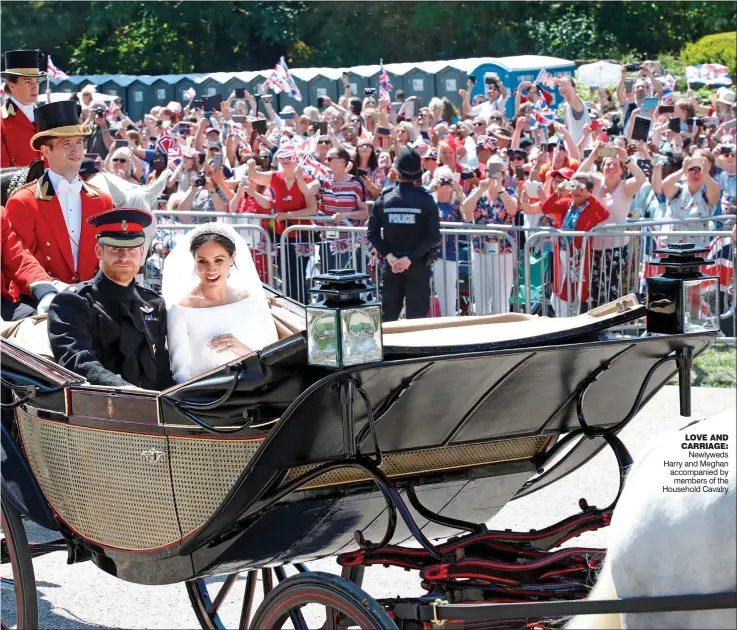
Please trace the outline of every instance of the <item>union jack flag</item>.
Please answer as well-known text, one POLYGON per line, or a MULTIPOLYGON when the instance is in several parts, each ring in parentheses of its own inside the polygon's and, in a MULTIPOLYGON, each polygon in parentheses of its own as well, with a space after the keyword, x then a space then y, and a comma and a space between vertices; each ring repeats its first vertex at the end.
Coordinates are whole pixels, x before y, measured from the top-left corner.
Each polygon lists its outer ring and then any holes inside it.
POLYGON ((393 89, 388 72, 383 68, 383 59, 380 62, 380 71, 378 76, 379 82, 379 99, 390 99, 390 94, 393 89))
POLYGON ((264 83, 264 89, 271 87, 276 93, 285 92, 300 102, 302 99, 301 93, 292 77, 283 55, 274 68, 271 74, 264 83))
POLYGON ((183 158, 183 153, 179 145, 175 144, 173 147, 169 148, 167 153, 168 157, 168 168, 173 170, 182 162, 183 158))
POLYGON ((49 78, 55 79, 66 80, 70 78, 65 72, 58 68, 54 65, 50 56, 47 56, 47 71, 49 78))
POLYGON ((331 172, 322 164, 312 154, 306 153, 302 157, 299 163, 304 173, 315 179, 322 181, 329 181, 331 177, 331 172))
POLYGON ((658 81, 663 85, 662 100, 667 103, 668 103, 672 100, 674 91, 676 86, 676 81, 672 74, 669 74, 664 77, 658 77, 658 81))
POLYGON ((535 81, 536 84, 541 84, 547 87, 555 87, 554 77, 544 69, 541 69, 539 72, 535 81))
POLYGON ((111 118, 113 118, 116 114, 116 107, 118 104, 118 99, 113 99, 110 103, 107 112, 107 116, 111 118))
POLYGON ((536 129, 540 127, 546 127, 554 123, 555 116, 555 112, 548 108, 546 101, 543 97, 539 97, 533 105, 530 120, 530 129, 536 129))
POLYGON ((728 68, 724 65, 712 63, 714 64, 702 64, 686 67, 686 79, 689 84, 703 84, 711 86, 728 86, 732 85, 732 81, 728 74, 728 68))
POLYGON ((731 286, 733 279, 734 267, 732 251, 737 244, 731 243, 729 238, 718 236, 711 242, 708 258, 715 262, 711 265, 704 266, 703 270, 706 275, 715 276, 719 277, 720 287, 725 288, 731 286))
POLYGON ((155 145, 155 151, 168 155, 170 149, 174 148, 176 144, 170 134, 168 129, 163 129, 155 145))

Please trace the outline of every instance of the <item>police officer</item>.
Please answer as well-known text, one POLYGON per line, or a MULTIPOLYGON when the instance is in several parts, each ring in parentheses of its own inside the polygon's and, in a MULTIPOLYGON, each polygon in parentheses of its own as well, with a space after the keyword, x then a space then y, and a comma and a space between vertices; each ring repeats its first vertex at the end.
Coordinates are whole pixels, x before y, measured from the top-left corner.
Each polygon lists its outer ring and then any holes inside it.
POLYGON ((87 221, 96 228, 97 244, 95 250, 100 269, 93 279, 71 286, 54 297, 49 308, 48 327, 51 349, 59 364, 86 378, 91 384, 121 387, 132 386, 161 390, 173 384, 166 341, 167 324, 165 302, 159 295, 136 284, 135 277, 143 260, 144 229, 154 220, 150 213, 135 209, 114 209, 92 216, 87 221))
POLYGON ((407 319, 426 317, 429 309, 430 286, 429 282, 430 266, 434 252, 441 240, 440 231, 439 210, 433 198, 420 184, 422 173, 420 154, 412 147, 407 146, 400 151, 395 164, 399 179, 398 186, 381 194, 374 204, 368 223, 368 239, 384 259, 382 274, 382 305, 384 321, 397 321, 404 302, 407 319))

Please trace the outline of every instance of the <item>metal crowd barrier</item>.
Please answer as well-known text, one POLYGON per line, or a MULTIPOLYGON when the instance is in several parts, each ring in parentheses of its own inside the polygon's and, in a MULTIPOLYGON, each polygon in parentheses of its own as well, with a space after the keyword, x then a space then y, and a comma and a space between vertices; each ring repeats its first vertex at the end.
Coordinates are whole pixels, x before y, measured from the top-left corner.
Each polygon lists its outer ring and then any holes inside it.
MULTIPOLYGON (((714 306, 724 324, 725 340, 735 340, 737 285, 734 270, 735 244, 730 242, 730 231, 691 229, 692 225, 721 225, 731 227, 735 214, 709 217, 645 220, 597 226, 588 232, 567 232, 546 227, 531 228, 501 225, 471 225, 464 223, 441 223, 441 243, 438 256, 432 264, 430 316, 502 313, 510 310, 554 316, 573 316, 631 292, 644 292, 646 277, 663 272, 655 263, 654 250, 679 241, 687 241, 710 247, 719 257, 711 271, 720 276, 722 290, 714 306), (574 243, 576 238, 582 239, 578 248, 574 243), (557 279, 558 295, 553 291, 557 279), (524 247, 517 245, 524 238, 524 247)), ((209 212, 155 212, 160 217, 192 218, 227 221, 247 239, 262 280, 304 304, 310 301, 311 278, 333 268, 352 268, 371 275, 376 286, 381 288, 381 264, 366 237, 367 228, 335 223, 325 216, 305 217, 313 225, 289 224, 280 235, 262 227, 261 222, 273 220, 275 215, 251 215, 209 212)), ((191 223, 159 223, 159 232, 175 235, 196 227, 191 223)), ((160 277, 162 255, 152 271, 151 285, 156 288, 156 270, 160 277)), ((629 332, 638 333, 645 327, 639 322, 628 328, 629 332)))

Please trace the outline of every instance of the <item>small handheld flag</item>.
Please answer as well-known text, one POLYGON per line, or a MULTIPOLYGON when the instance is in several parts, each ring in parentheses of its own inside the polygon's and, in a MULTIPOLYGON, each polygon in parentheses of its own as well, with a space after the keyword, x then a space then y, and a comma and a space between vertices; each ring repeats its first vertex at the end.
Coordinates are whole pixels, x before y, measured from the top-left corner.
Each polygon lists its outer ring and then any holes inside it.
POLYGON ((70 78, 65 72, 58 68, 54 65, 50 56, 47 56, 47 74, 50 78, 62 80, 66 80, 70 78))
POLYGON ((264 89, 271 87, 276 93, 285 92, 289 94, 298 101, 302 101, 302 96, 290 72, 283 55, 274 68, 271 74, 266 80, 264 84, 264 89))
POLYGON ((383 68, 383 59, 380 62, 380 71, 378 76, 379 82, 379 98, 389 100, 390 98, 390 94, 393 89, 388 72, 383 68))

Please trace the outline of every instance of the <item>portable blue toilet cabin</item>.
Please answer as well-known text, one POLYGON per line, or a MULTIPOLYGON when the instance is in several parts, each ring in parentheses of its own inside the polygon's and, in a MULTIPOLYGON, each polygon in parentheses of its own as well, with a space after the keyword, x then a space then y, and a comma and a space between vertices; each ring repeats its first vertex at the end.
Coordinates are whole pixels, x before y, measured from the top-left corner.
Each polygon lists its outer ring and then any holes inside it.
MULTIPOLYGON (((342 68, 338 70, 342 76, 343 72, 346 72, 348 76, 348 82, 351 92, 351 97, 356 97, 362 100, 365 96, 364 91, 367 88, 371 87, 369 78, 374 72, 370 71, 366 74, 357 73, 355 68, 342 68)), ((339 89, 339 97, 344 95, 345 90, 339 76, 339 81, 338 85, 339 89)), ((368 66, 364 66, 364 68, 368 68, 368 66)))
POLYGON ((397 89, 402 89, 406 97, 415 96, 420 98, 421 106, 426 106, 436 94, 435 77, 435 72, 443 64, 436 62, 421 62, 417 63, 390 64, 385 67, 389 73, 394 90, 392 94, 392 101, 396 101, 395 95, 397 89), (393 76, 397 76, 397 80, 393 80, 393 76))
POLYGON ((434 73, 435 83, 435 95, 440 98, 447 98, 460 110, 462 103, 462 99, 459 93, 460 89, 467 89, 468 72, 466 66, 461 63, 465 60, 454 60, 448 61, 437 62, 438 66, 434 73))
POLYGON ((347 70, 350 76, 361 77, 363 86, 360 93, 356 94, 362 100, 366 97, 365 90, 367 88, 372 88, 376 90, 378 98, 378 77, 380 70, 380 66, 377 64, 354 66, 347 70))
MULTIPOLYGON (((471 100, 478 94, 485 94, 485 77, 487 73, 496 73, 508 92, 506 108, 507 117, 511 118, 514 114, 514 92, 521 81, 535 81, 542 68, 555 77, 575 74, 575 63, 570 60, 552 57, 535 55, 523 55, 517 56, 497 58, 485 60, 468 73, 476 76, 477 82, 472 92, 471 100)), ((554 98, 551 108, 555 109, 561 100, 557 88, 551 88, 554 98)))
POLYGON ((199 80, 199 88, 198 93, 202 95, 197 97, 203 98, 220 94, 225 100, 229 94, 225 94, 225 87, 220 80, 228 73, 209 73, 199 80))
POLYGON ((248 90, 251 79, 255 73, 243 71, 243 72, 222 73, 228 75, 224 78, 223 82, 225 90, 224 95, 226 99, 237 89, 244 89, 248 90))
POLYGON ((151 76, 152 81, 150 87, 154 104, 160 106, 165 106, 172 101, 177 101, 175 87, 168 82, 164 80, 162 76, 151 76))
POLYGON ((193 88, 195 92, 195 99, 202 99, 203 95, 198 82, 200 78, 204 76, 200 74, 186 74, 184 75, 167 75, 174 86, 175 99, 184 105, 186 105, 189 101, 189 100, 185 93, 191 88, 193 88))
POLYGON ((127 114, 132 120, 137 121, 142 120, 143 116, 151 110, 157 103, 151 88, 151 84, 155 78, 150 76, 137 76, 127 87, 127 97, 125 100, 127 114))

